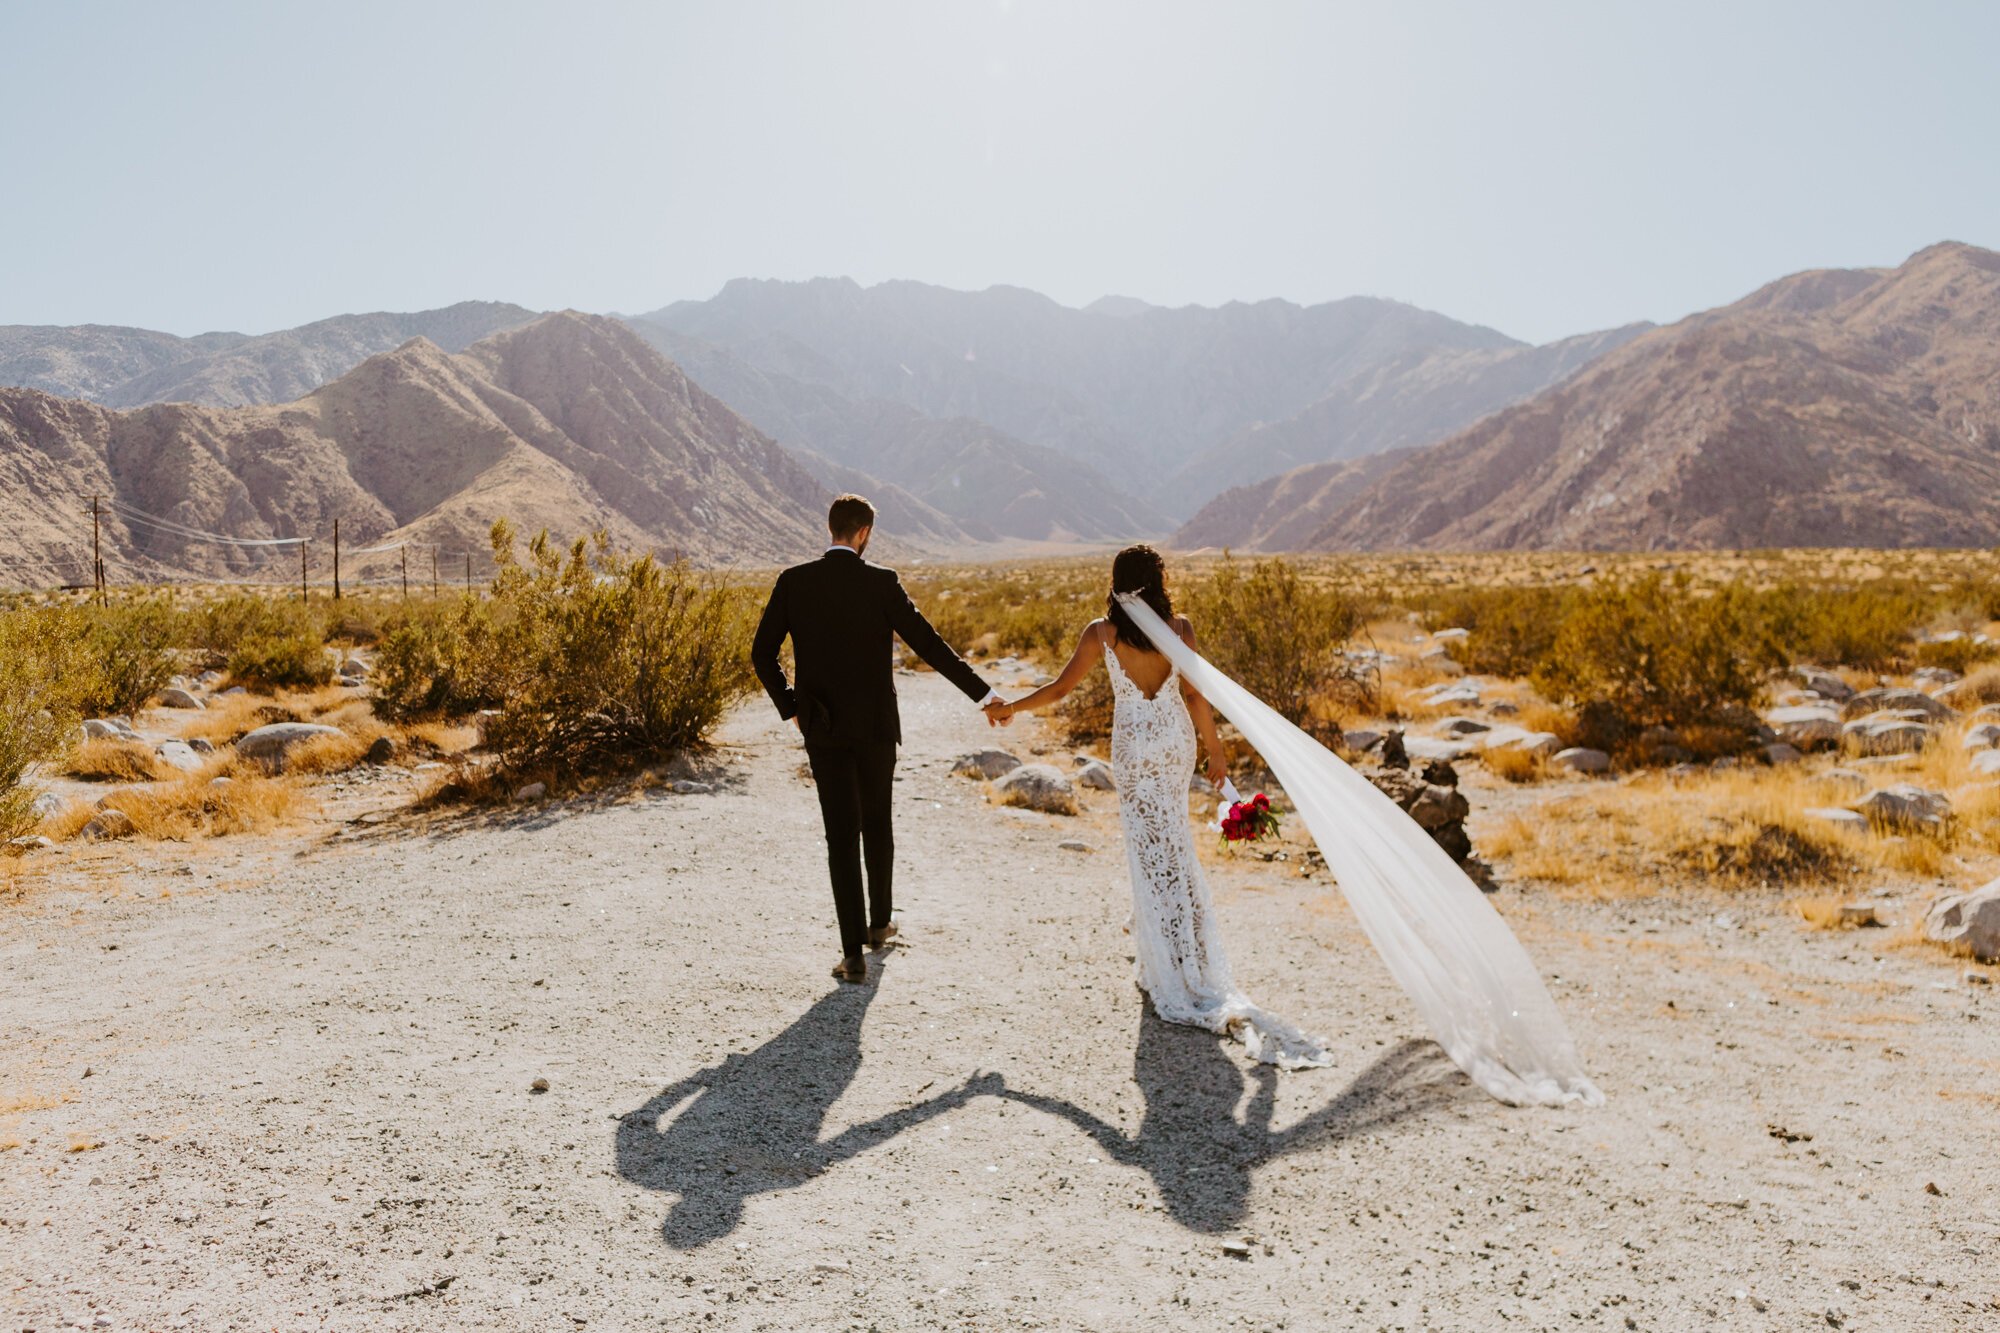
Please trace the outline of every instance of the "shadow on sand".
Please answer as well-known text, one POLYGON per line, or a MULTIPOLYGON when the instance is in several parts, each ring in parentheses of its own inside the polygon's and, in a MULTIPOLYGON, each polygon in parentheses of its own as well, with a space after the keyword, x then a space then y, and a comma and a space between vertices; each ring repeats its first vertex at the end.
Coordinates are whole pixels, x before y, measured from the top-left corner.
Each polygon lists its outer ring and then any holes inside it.
POLYGON ((836 987, 772 1040, 748 1054, 736 1054, 669 1087, 620 1120, 615 1159, 620 1176, 643 1187, 678 1195, 662 1227, 664 1239, 676 1249, 691 1250, 730 1233, 739 1223, 747 1197, 801 1186, 842 1162, 979 1095, 1000 1093, 1004 1085, 996 1074, 976 1077, 959 1087, 821 1139, 826 1114, 851 1083, 861 1064, 860 1032, 887 967, 878 957, 870 984, 836 987))
POLYGON ((741 1221, 746 1198, 805 1185, 833 1167, 978 1096, 997 1094, 1081 1127, 1112 1160, 1147 1171, 1172 1218, 1189 1229, 1212 1234, 1241 1224, 1256 1169, 1286 1155, 1375 1130, 1478 1094, 1431 1041, 1410 1040, 1387 1051, 1321 1108, 1283 1130, 1273 1128, 1278 1080, 1286 1075, 1266 1064, 1245 1071, 1215 1034, 1162 1022, 1144 1002, 1133 1073, 1146 1104, 1140 1124, 1131 1134, 1066 1100, 1006 1087, 999 1074, 978 1075, 965 1084, 822 1139, 825 1118, 861 1067, 861 1024, 878 991, 883 968, 878 964, 874 983, 831 990, 770 1042, 678 1081, 620 1119, 616 1140, 617 1170, 633 1184, 677 1196, 662 1226, 664 1240, 685 1251, 730 1234, 741 1221))
POLYGON ((1001 1095, 1072 1122, 1089 1134, 1112 1160, 1142 1168, 1152 1177, 1170 1216, 1185 1227, 1208 1234, 1230 1229, 1244 1220, 1255 1169, 1286 1155, 1373 1131, 1477 1093, 1432 1041, 1407 1040, 1387 1051, 1359 1074, 1331 1101, 1282 1131, 1272 1126, 1280 1077, 1318 1079, 1318 1073, 1288 1074, 1261 1063, 1244 1072, 1219 1035, 1163 1022, 1144 1001, 1133 1073, 1145 1101, 1141 1122, 1131 1134, 1068 1101, 1010 1088, 1001 1095))

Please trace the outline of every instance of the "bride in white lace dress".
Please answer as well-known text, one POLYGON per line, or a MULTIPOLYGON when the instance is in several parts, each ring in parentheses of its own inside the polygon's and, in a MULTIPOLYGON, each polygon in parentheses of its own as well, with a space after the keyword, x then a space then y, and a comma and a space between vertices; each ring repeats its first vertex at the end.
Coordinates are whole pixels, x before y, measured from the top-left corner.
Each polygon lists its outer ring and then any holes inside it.
POLYGON ((1070 661, 1056 680, 1011 705, 1007 712, 1045 708, 1068 696, 1101 661, 1111 680, 1114 699, 1112 758, 1133 889, 1133 934, 1138 981, 1162 1019, 1237 1036, 1255 1059, 1287 1068, 1329 1064, 1325 1044, 1253 1004, 1234 984, 1190 826, 1189 793, 1200 741, 1207 777, 1219 787, 1226 776, 1226 755, 1208 702, 1153 645, 1116 598, 1134 593, 1165 620, 1191 650, 1197 646, 1191 622, 1174 614, 1166 591, 1164 560, 1148 545, 1122 550, 1114 561, 1109 614, 1086 628, 1070 661))

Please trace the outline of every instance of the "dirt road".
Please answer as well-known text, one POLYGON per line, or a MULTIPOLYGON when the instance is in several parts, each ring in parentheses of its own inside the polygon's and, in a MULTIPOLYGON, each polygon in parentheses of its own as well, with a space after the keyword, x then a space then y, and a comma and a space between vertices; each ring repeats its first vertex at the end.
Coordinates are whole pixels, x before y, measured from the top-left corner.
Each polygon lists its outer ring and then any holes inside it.
MULTIPOLYGON (((814 800, 793 735, 758 704, 731 719, 721 792, 558 803, 419 829, 395 820, 263 840, 63 851, 0 924, 7 988, 1 1064, 0 1256, 9 1329, 894 1329, 1971 1328, 2000 1326, 2000 1008, 1948 958, 1887 948, 1883 932, 1807 933, 1763 898, 1583 903, 1507 886, 1497 900, 1545 971, 1610 1102, 1596 1113, 1506 1109, 1474 1090, 1428 1041, 1329 883, 1252 861, 1220 868, 1217 894, 1237 976, 1255 998, 1336 1040, 1335 1068, 1275 1075, 1211 1036, 1151 1021, 1132 982, 1114 795, 1093 794, 1077 820, 1001 810, 948 761, 990 737, 963 699, 928 675, 904 681, 908 743, 897 793, 906 948, 885 955, 873 985, 840 989, 814 800)), ((339 796, 343 815, 395 797, 390 783, 339 796)), ((1016 749, 1054 741, 1025 722, 1004 737, 1016 749)))

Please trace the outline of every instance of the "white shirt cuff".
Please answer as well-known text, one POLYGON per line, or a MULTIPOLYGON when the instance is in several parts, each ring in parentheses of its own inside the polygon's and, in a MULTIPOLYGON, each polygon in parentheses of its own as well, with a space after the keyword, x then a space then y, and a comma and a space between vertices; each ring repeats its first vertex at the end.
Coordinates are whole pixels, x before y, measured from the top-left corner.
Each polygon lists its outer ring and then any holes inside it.
POLYGON ((982 709, 993 703, 1001 701, 1001 697, 997 691, 990 688, 985 697, 976 705, 982 709))

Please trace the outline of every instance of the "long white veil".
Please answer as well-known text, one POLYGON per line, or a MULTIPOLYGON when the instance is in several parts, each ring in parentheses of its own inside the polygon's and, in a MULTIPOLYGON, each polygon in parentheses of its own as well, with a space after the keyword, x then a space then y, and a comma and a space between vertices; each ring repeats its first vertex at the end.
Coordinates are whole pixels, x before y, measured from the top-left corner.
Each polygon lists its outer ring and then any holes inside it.
POLYGON ((1369 938, 1452 1060, 1493 1097, 1512 1105, 1602 1105, 1603 1095, 1586 1076, 1566 1026, 1531 959, 1486 897, 1418 824, 1361 775, 1184 644, 1150 607, 1133 595, 1120 594, 1120 602, 1147 637, 1264 758, 1303 818, 1369 938))

